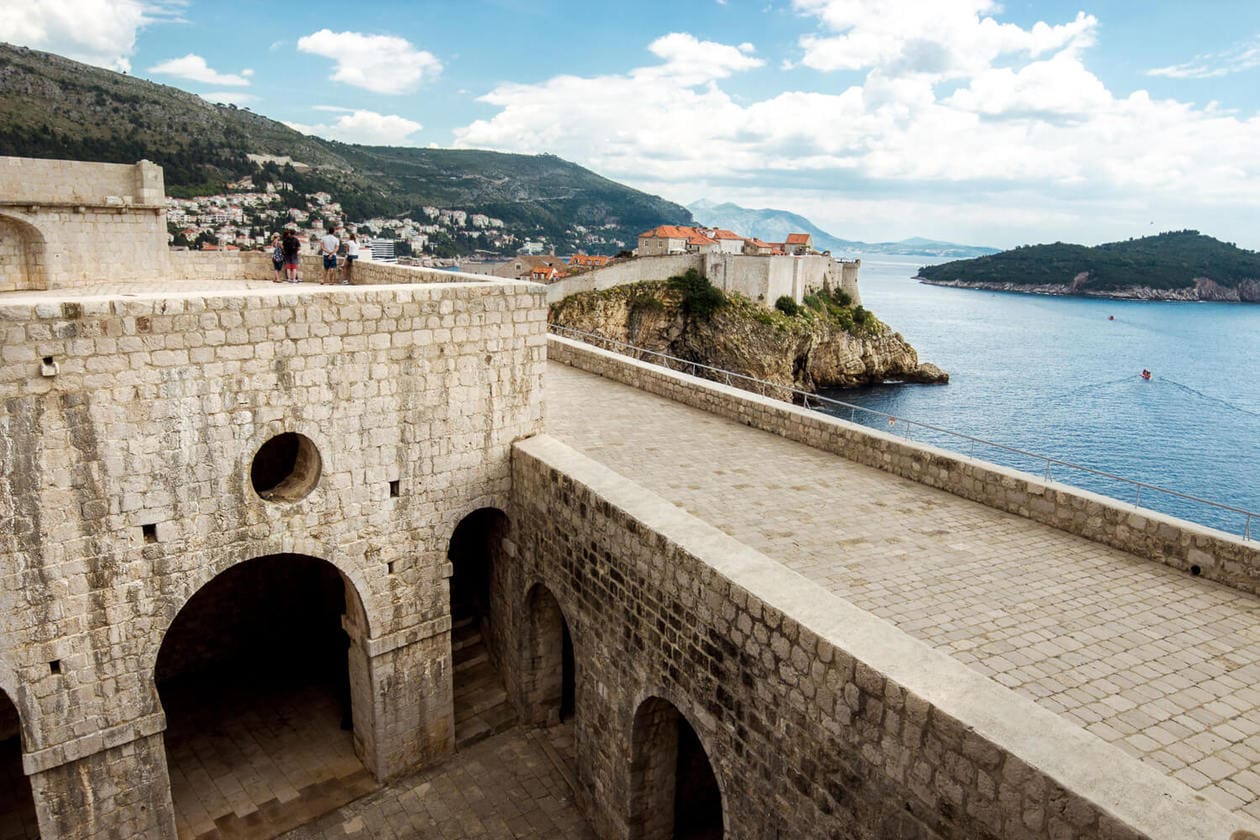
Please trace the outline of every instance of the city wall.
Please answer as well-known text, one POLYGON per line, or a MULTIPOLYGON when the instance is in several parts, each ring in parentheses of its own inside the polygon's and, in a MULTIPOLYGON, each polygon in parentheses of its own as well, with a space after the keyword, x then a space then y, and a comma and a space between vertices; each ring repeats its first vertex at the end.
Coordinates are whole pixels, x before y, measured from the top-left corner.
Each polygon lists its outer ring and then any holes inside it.
POLYGON ((376 778, 385 779, 442 757, 453 748, 447 547, 456 523, 473 510, 509 504, 511 442, 540 430, 545 318, 541 287, 503 281, 295 293, 284 290, 0 304, 0 616, 0 686, 19 712, 24 759, 44 837, 173 837, 174 827, 162 735, 167 722, 153 684, 157 657, 167 630, 189 599, 218 574, 254 558, 293 553, 333 565, 344 582, 356 753, 376 778), (252 463, 264 443, 289 432, 307 440, 292 474, 304 496, 266 500, 251 484, 252 463))
POLYGON ((77 284, 99 280, 157 280, 169 275, 162 168, 145 160, 133 165, 0 157, 0 292, 33 289, 71 289, 77 284))
POLYGON ((601 290, 633 283, 664 280, 693 269, 705 275, 713 285, 727 292, 734 292, 771 307, 780 296, 787 295, 799 303, 805 294, 823 288, 844 290, 856 305, 862 303, 857 281, 861 261, 843 262, 821 255, 793 256, 754 256, 711 253, 707 254, 675 254, 640 257, 582 273, 547 285, 547 300, 549 305, 575 293, 601 290))
POLYGON ((866 840, 1020 840, 1035 838, 1199 838, 1227 840, 1238 820, 1177 782, 830 593, 549 437, 537 436, 514 447, 512 513, 514 562, 502 580, 512 656, 521 664, 516 696, 526 708, 539 697, 537 663, 540 590, 554 597, 572 636, 576 663, 576 732, 580 802, 600 837, 637 838, 652 815, 640 767, 651 763, 651 738, 636 724, 646 700, 660 698, 677 708, 698 735, 721 790, 725 836, 731 838, 845 837, 866 840))
MULTIPOLYGON (((270 251, 170 251, 172 275, 175 279, 197 281, 232 280, 273 280, 274 273, 270 251)), ((378 285, 488 282, 486 283, 517 283, 521 282, 484 275, 366 260, 357 260, 353 272, 352 285, 378 285)), ((322 257, 317 254, 303 253, 300 257, 299 277, 307 283, 318 281, 323 277, 322 257)))
POLYGON ((774 399, 685 375, 564 338, 548 336, 548 357, 677 401, 865 464, 1083 537, 1254 594, 1260 594, 1260 544, 1145 509, 1137 508, 1090 492, 887 434, 774 399))

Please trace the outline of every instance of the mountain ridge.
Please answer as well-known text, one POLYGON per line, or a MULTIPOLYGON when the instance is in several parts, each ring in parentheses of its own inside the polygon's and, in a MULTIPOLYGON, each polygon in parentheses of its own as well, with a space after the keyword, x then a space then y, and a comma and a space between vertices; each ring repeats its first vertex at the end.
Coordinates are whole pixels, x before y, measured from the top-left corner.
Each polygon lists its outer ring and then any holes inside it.
POLYGON ((371 146, 341 143, 306 135, 248 109, 214 104, 180 89, 86 65, 55 54, 0 43, 0 155, 126 163, 147 159, 164 166, 168 196, 185 197, 223 193, 226 183, 247 176, 289 185, 298 193, 328 192, 354 221, 379 216, 419 216, 419 207, 436 206, 500 218, 519 239, 544 238, 559 251, 610 253, 635 246, 638 233, 660 224, 691 224, 691 213, 682 206, 634 189, 552 155, 518 155, 480 150, 371 146), (290 158, 311 168, 252 163, 250 154, 290 158))
POLYGON ((749 209, 729 202, 718 203, 700 199, 687 205, 687 209, 700 221, 711 226, 731 229, 738 233, 771 241, 783 241, 788 233, 797 232, 810 233, 817 250, 829 250, 838 257, 855 252, 866 254, 901 255, 947 258, 973 257, 998 253, 998 249, 960 244, 915 237, 895 242, 870 243, 839 238, 823 230, 803 216, 788 211, 769 208, 749 209))

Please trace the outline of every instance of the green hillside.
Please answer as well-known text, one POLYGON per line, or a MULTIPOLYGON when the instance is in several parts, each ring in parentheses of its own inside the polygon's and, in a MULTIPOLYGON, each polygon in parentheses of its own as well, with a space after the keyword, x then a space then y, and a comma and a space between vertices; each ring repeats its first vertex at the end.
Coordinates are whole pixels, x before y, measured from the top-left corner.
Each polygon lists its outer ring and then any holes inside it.
POLYGON ((221 192, 228 181, 252 174, 256 180, 288 182, 300 193, 325 191, 341 202, 348 217, 357 220, 379 215, 419 217, 418 207, 428 205, 503 218, 506 228, 524 239, 546 236, 562 250, 616 251, 618 246, 587 247, 573 226, 600 229, 601 236, 632 246, 638 233, 661 223, 690 224, 692 215, 683 207, 612 181, 552 155, 529 156, 469 150, 358 146, 309 137, 247 109, 213 104, 185 91, 79 63, 54 55, 0 43, 0 155, 131 163, 144 158, 163 165, 168 195, 184 197, 221 192), (247 158, 251 154, 290 158, 303 166, 256 165, 247 158))
POLYGON ((1022 286, 1073 285, 1076 278, 1086 275, 1072 290, 1081 293, 1100 293, 1133 287, 1144 287, 1157 290, 1176 290, 1193 288, 1199 278, 1206 278, 1225 288, 1236 289, 1242 284, 1260 282, 1260 253, 1245 250, 1190 229, 1093 247, 1063 243, 1020 247, 993 255, 923 267, 918 276, 931 281, 1022 286))

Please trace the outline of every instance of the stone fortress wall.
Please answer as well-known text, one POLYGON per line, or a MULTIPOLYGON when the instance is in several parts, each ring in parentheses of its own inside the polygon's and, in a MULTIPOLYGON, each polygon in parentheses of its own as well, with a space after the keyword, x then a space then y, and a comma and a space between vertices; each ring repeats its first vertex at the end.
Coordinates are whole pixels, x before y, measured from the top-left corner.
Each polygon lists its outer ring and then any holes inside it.
POLYGON ((23 756, 45 837, 174 836, 162 741, 165 717, 153 684, 163 634, 192 595, 218 574, 255 557, 302 554, 334 565, 344 581, 356 750, 374 776, 384 780, 450 752, 452 745, 447 547, 455 524, 474 509, 509 506, 509 445, 540 430, 545 324, 541 288, 523 283, 499 282, 340 289, 321 294, 245 293, 0 303, 3 366, 0 370, 0 523, 0 689, 14 702, 21 721, 23 756), (293 473, 308 496, 267 500, 254 490, 250 470, 263 445, 283 434, 304 440, 293 473))
POLYGON ((574 294, 641 282, 662 280, 694 269, 705 275, 713 285, 727 292, 736 292, 770 307, 782 294, 791 297, 799 303, 805 294, 824 287, 847 292, 855 305, 862 303, 857 280, 861 261, 839 261, 824 255, 789 256, 757 256, 711 253, 707 254, 675 254, 640 257, 585 272, 547 285, 547 300, 549 304, 574 294))
MULTIPOLYGON (((1218 806, 805 580, 542 434, 543 369, 547 356, 866 463, 1255 592, 1260 568, 1254 544, 718 385, 709 384, 545 334, 546 293, 540 285, 374 264, 354 288, 49 297, 0 297, 0 690, 17 712, 24 764, 44 838, 173 837, 176 832, 164 739, 168 719, 155 682, 164 641, 197 593, 257 559, 296 556, 331 568, 342 587, 355 753, 378 781, 440 761, 454 749, 452 626, 456 532, 486 508, 507 515, 487 538, 488 642, 521 721, 551 723, 561 707, 564 629, 572 639, 579 799, 601 837, 667 838, 681 720, 692 727, 717 778, 726 837, 985 838, 1227 838, 1238 820, 1218 806), (294 447, 277 484, 260 490, 258 471, 281 440, 294 447)), ((266 254, 179 254, 170 265, 174 279, 270 278, 266 254)))
POLYGON ((164 188, 161 168, 144 160, 132 165, 0 157, 0 291, 68 288, 85 281, 159 279, 169 275, 164 188))

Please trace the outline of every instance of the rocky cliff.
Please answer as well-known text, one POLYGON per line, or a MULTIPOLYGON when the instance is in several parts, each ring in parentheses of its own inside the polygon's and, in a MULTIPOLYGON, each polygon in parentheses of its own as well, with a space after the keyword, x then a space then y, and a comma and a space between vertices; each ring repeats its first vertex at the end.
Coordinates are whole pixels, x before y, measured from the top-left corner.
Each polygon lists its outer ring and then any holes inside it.
POLYGON ((893 381, 929 383, 947 383, 949 375, 933 365, 920 363, 915 349, 898 334, 869 314, 856 309, 860 323, 847 325, 832 312, 804 307, 795 316, 767 309, 739 296, 729 296, 726 303, 706 318, 686 313, 683 293, 664 281, 622 286, 603 291, 576 294, 550 306, 549 317, 551 323, 767 381, 810 391, 828 387, 851 386, 893 381))

